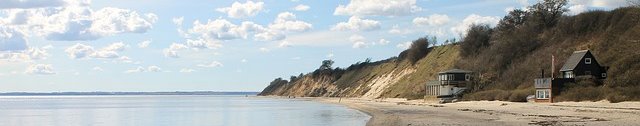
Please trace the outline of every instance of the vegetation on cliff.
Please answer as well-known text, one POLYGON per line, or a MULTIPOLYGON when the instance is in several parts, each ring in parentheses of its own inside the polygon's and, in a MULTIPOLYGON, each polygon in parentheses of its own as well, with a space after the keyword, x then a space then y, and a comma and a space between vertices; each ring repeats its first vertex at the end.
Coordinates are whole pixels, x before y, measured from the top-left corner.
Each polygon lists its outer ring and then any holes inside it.
POLYGON ((610 11, 595 10, 571 16, 566 14, 566 0, 544 0, 543 2, 530 6, 528 10, 513 10, 507 15, 493 28, 483 24, 474 24, 460 41, 454 41, 450 44, 428 47, 436 42, 428 37, 418 39, 413 42, 410 48, 402 52, 398 57, 394 57, 381 61, 372 62, 368 60, 354 64, 345 69, 341 68, 322 67, 314 72, 291 77, 289 81, 280 78, 273 81, 260 95, 328 96, 367 97, 371 98, 388 97, 397 97, 413 99, 422 98, 426 81, 434 80, 437 72, 452 68, 464 69, 474 71, 478 76, 473 86, 478 88, 469 91, 463 98, 471 100, 493 100, 524 101, 527 96, 533 94, 533 79, 538 78, 543 68, 546 75, 551 75, 551 56, 555 56, 556 62, 554 71, 558 71, 564 62, 574 51, 588 49, 592 51, 600 63, 611 68, 608 71, 608 78, 602 81, 596 80, 582 80, 565 89, 558 99, 568 101, 597 100, 607 99, 611 101, 640 100, 640 54, 637 50, 640 46, 640 8, 636 6, 618 8, 610 11))

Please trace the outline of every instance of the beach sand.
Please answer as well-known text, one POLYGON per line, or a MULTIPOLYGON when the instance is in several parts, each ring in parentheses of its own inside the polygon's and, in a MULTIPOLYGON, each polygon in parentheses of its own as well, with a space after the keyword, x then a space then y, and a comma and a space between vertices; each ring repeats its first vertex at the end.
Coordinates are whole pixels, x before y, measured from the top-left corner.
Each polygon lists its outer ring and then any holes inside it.
POLYGON ((439 104, 435 101, 413 100, 409 101, 402 99, 383 99, 341 98, 307 98, 316 101, 344 105, 365 112, 373 117, 367 124, 369 126, 405 126, 450 125, 472 125, 476 126, 515 125, 602 125, 613 126, 640 125, 640 102, 632 102, 610 103, 605 101, 593 102, 571 102, 549 103, 523 103, 496 101, 467 101, 443 104, 439 104))

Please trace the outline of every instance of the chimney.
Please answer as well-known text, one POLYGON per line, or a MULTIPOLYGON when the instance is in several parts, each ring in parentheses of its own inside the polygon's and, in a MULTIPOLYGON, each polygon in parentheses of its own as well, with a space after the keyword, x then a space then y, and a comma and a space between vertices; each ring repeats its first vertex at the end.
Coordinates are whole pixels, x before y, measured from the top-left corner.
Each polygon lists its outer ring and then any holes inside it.
POLYGON ((552 54, 552 58, 551 71, 551 75, 552 81, 554 77, 555 79, 554 75, 555 67, 555 58, 552 54))

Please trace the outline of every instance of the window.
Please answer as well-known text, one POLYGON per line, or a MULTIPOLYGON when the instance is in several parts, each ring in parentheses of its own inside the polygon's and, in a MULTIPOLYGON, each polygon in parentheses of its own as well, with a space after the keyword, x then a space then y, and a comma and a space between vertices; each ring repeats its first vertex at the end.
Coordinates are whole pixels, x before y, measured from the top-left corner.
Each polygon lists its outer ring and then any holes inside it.
POLYGON ((550 97, 550 89, 538 89, 536 92, 536 98, 539 99, 549 99, 550 97))
POLYGON ((605 73, 603 73, 601 74, 602 78, 606 78, 607 76, 607 74, 605 73))
POLYGON ((564 72, 564 78, 573 78, 573 74, 572 71, 568 71, 564 72))
POLYGON ((585 58, 585 64, 591 64, 591 58, 585 58))

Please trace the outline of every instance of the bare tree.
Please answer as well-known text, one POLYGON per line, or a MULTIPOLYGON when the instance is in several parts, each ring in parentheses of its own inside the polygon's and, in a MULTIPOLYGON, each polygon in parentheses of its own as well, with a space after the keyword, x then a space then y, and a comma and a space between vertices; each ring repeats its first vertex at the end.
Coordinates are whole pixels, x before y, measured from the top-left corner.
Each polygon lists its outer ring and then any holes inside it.
POLYGON ((320 70, 328 70, 332 69, 332 66, 334 62, 333 60, 325 60, 321 62, 323 63, 322 64, 319 69, 320 70))
POLYGON ((627 0, 628 4, 633 7, 640 7, 640 0, 627 0))
POLYGON ((536 19, 543 25, 541 26, 549 27, 554 26, 562 15, 563 13, 568 11, 568 9, 564 7, 568 4, 567 0, 544 0, 540 3, 538 3, 530 7, 532 9, 531 12, 536 19))

